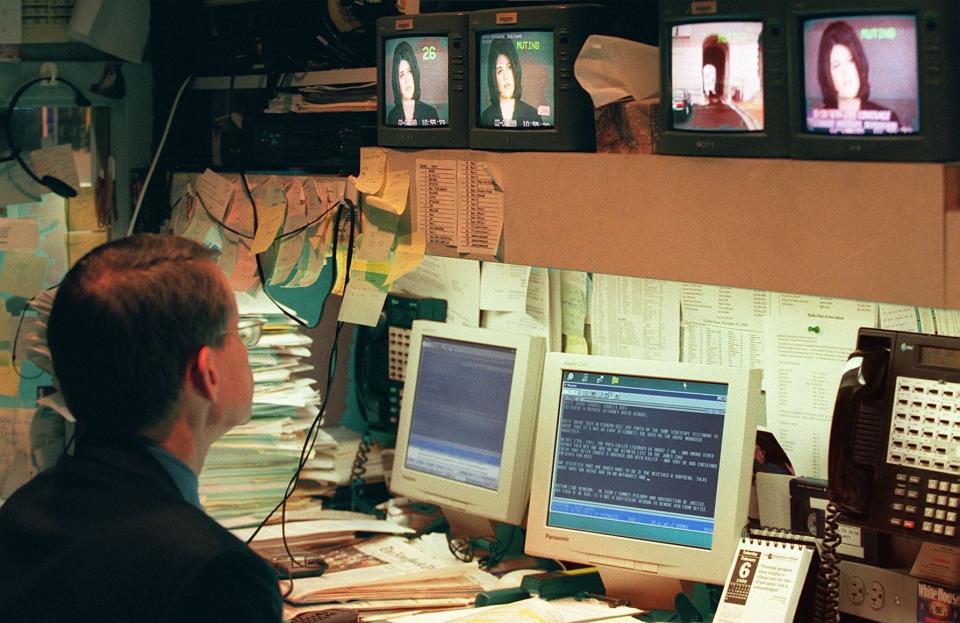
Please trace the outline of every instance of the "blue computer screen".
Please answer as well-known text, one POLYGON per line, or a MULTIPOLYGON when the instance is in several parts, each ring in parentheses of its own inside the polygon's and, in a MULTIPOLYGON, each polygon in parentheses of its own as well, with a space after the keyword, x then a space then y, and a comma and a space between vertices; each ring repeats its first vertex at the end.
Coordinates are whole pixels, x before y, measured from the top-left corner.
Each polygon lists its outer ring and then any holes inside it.
POLYGON ((405 466, 410 469, 493 490, 497 490, 516 354, 516 349, 424 336, 421 346, 405 466))
POLYGON ((707 549, 711 547, 727 391, 727 384, 613 375, 579 371, 564 371, 547 525, 557 527, 707 549))

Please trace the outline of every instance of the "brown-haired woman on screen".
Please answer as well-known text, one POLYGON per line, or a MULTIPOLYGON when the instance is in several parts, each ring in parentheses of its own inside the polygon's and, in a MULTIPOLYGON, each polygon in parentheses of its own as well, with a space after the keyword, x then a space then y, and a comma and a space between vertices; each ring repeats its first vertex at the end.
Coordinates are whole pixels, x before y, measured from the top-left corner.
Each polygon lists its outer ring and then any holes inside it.
POLYGON ((845 117, 860 119, 859 111, 881 111, 889 113, 888 118, 881 121, 891 121, 899 123, 896 113, 869 100, 870 93, 869 70, 869 62, 859 37, 851 26, 842 20, 828 24, 821 38, 818 53, 818 80, 822 92, 824 108, 841 110, 845 117))
POLYGON ((525 127, 535 121, 538 127, 543 121, 534 107, 521 100, 522 92, 522 71, 515 46, 512 41, 504 38, 492 40, 488 58, 487 79, 490 96, 490 105, 482 112, 480 123, 481 127, 525 127))
POLYGON ((402 41, 394 48, 391 77, 394 105, 387 116, 386 124, 392 126, 435 126, 439 124, 438 110, 420 100, 420 73, 415 53, 407 41, 402 41))

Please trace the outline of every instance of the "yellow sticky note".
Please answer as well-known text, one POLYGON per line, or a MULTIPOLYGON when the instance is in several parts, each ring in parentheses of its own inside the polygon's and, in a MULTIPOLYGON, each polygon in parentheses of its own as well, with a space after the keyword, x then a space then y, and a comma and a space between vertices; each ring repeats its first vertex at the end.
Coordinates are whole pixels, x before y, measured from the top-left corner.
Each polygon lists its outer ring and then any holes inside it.
POLYGON ((395 251, 393 261, 386 279, 385 283, 390 284, 419 266, 423 260, 425 252, 425 235, 421 230, 406 236, 399 237, 395 251))
POLYGON ((67 231, 68 255, 68 262, 71 267, 88 252, 107 241, 108 235, 108 231, 67 231))
POLYGON ((360 175, 356 183, 356 189, 365 194, 374 194, 378 192, 382 186, 384 181, 384 174, 386 169, 387 153, 384 149, 363 147, 361 150, 361 170, 360 175))
POLYGON ((564 352, 578 354, 589 354, 589 348, 587 340, 584 337, 572 335, 564 335, 565 344, 564 347, 564 352))
POLYGON ((399 215, 404 213, 407 207, 409 191, 409 173, 406 169, 395 171, 389 171, 386 176, 386 181, 380 194, 375 197, 368 197, 367 199, 370 204, 380 209, 387 210, 399 215))
POLYGON ((4 254, 2 260, 3 264, 0 268, 0 291, 24 297, 30 297, 37 293, 44 285, 45 275, 48 263, 48 259, 29 253, 12 251, 4 254))
POLYGON ((363 279, 361 275, 353 274, 341 304, 338 320, 355 324, 374 327, 378 324, 383 306, 387 295, 387 291, 382 291, 372 284, 363 279))
POLYGON ((101 229, 97 213, 94 189, 90 187, 77 189, 78 195, 67 200, 68 208, 67 217, 68 229, 72 231, 88 231, 101 229))
POLYGON ((283 238, 279 246, 273 268, 272 275, 268 281, 269 285, 276 285, 285 282, 292 272, 294 268, 300 261, 306 239, 306 230, 297 234, 283 238))
POLYGON ((272 181, 268 182, 258 187, 253 194, 257 209, 258 221, 256 235, 251 245, 251 251, 255 254, 261 253, 270 247, 277 235, 284 221, 286 214, 286 194, 282 187, 272 181))
POLYGON ((7 396, 17 396, 19 392, 19 378, 12 366, 10 351, 0 351, 0 395, 7 396))

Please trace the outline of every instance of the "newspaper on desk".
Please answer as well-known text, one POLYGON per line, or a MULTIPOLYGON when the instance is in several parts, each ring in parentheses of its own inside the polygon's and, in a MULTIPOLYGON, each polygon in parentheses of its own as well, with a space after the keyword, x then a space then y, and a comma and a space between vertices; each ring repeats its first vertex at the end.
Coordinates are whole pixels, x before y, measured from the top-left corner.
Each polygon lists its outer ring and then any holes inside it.
POLYGON ((297 579, 289 596, 296 601, 319 601, 336 602, 349 600, 436 597, 471 597, 478 592, 494 587, 495 577, 478 571, 476 563, 464 563, 449 553, 444 534, 431 534, 414 541, 398 536, 379 536, 340 549, 327 555, 328 570, 322 577, 297 579))
POLYGON ((510 604, 475 608, 468 610, 431 613, 396 617, 388 619, 391 623, 584 623, 592 621, 602 621, 621 620, 643 611, 627 606, 612 607, 606 603, 590 600, 578 601, 571 597, 551 601, 547 601, 537 598, 527 599, 510 604))

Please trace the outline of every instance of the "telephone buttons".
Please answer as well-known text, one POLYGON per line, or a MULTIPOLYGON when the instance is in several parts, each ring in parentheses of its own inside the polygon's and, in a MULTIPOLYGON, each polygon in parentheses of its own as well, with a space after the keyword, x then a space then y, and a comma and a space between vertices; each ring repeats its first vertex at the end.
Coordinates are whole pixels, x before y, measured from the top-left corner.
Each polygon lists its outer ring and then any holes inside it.
POLYGON ((924 521, 922 525, 922 529, 924 532, 928 532, 932 531, 933 527, 933 526, 932 522, 926 521, 924 521))
POLYGON ((904 504, 897 502, 891 504, 891 509, 894 511, 903 511, 904 509, 904 504))
POLYGON ((950 537, 951 537, 955 536, 956 532, 956 531, 955 527, 951 526, 946 526, 944 529, 944 535, 950 537))
POLYGON ((932 507, 926 507, 924 510, 924 517, 929 518, 933 518, 935 511, 932 507))
POLYGON ((905 529, 914 529, 916 526, 915 522, 912 520, 903 520, 902 524, 905 529))
POLYGON ((929 479, 928 482, 928 488, 933 489, 937 489, 938 487, 938 480, 934 479, 929 479))
POLYGON ((935 518, 942 521, 946 519, 946 511, 943 509, 938 509, 935 514, 935 518))
MULTIPOLYGON (((951 508, 958 508, 958 502, 960 502, 957 497, 950 497, 949 500, 948 506, 951 508)), ((945 496, 940 496, 943 497, 945 496)))
POLYGON ((905 508, 905 512, 909 514, 915 514, 917 511, 917 507, 913 505, 907 505, 905 508))
POLYGON ((926 496, 926 503, 929 504, 936 504, 937 502, 937 498, 936 494, 932 493, 928 493, 926 496))
POLYGON ((960 483, 951 483, 949 488, 949 492, 952 494, 960 494, 960 483))
POLYGON ((950 483, 947 481, 941 481, 939 485, 939 491, 944 492, 948 492, 950 488, 950 483))
POLYGON ((941 506, 943 506, 947 504, 947 496, 945 495, 938 495, 936 499, 936 503, 941 506))
POLYGON ((891 525, 896 526, 898 527, 902 525, 902 521, 900 518, 896 517, 891 517, 889 521, 891 525))
POLYGON ((957 512, 953 511, 948 511, 946 515, 947 522, 948 521, 954 523, 956 523, 957 519, 957 512))
POLYGON ((903 473, 898 473, 897 472, 896 477, 897 482, 906 482, 908 477, 907 478, 907 474, 903 473))
POLYGON ((903 487, 898 487, 894 489, 894 495, 902 497, 906 494, 906 489, 903 487))
POLYGON ((921 480, 920 476, 912 475, 910 476, 909 477, 909 483, 912 484, 920 484, 921 480))
POLYGON ((936 534, 943 534, 944 530, 944 526, 941 524, 935 524, 933 528, 933 532, 936 534))
POLYGON ((919 498, 920 492, 916 490, 911 490, 907 491, 907 497, 910 499, 917 499, 919 498))

